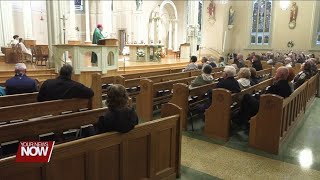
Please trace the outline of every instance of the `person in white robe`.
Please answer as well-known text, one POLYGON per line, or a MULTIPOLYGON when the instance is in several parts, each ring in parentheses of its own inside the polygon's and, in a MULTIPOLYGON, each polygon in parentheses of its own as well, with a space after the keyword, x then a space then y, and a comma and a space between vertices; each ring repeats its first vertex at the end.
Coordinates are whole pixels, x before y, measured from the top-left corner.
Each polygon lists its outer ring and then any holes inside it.
POLYGON ((31 56, 32 56, 31 49, 29 49, 24 45, 23 40, 22 38, 19 38, 19 45, 21 48, 22 52, 30 55, 31 56))

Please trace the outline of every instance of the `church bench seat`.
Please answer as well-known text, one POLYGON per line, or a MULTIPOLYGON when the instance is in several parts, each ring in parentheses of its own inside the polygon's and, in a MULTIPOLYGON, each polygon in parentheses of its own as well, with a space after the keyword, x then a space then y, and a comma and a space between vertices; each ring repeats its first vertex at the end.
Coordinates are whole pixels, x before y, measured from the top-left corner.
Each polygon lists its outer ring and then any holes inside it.
POLYGON ((38 91, 33 93, 28 93, 12 95, 0 96, 0 107, 9 106, 24 104, 30 103, 37 102, 38 91))
MULTIPOLYGON (((29 68, 27 71, 27 75, 30 76, 43 75, 47 74, 48 75, 55 75, 56 73, 55 74, 55 69, 45 69, 29 70, 29 68)), ((14 71, 12 70, 1 70, 0 73, 0 77, 12 77, 14 75, 14 71)))
POLYGON ((298 129, 299 125, 301 125, 306 108, 310 105, 313 99, 318 92, 319 74, 317 74, 307 81, 297 89, 287 98, 285 99, 279 96, 269 94, 260 96, 260 101, 259 110, 255 117, 251 117, 250 123, 249 144, 251 147, 259 149, 274 154, 278 154, 283 144, 291 137, 293 137, 294 132, 298 129))
MULTIPOLYGON (((56 78, 57 75, 55 74, 41 74, 31 75, 27 73, 27 76, 31 78, 36 79, 43 80, 52 79, 56 78)), ((4 82, 9 79, 13 77, 15 75, 13 74, 6 76, 1 76, 0 74, 0 82, 4 82)))
MULTIPOLYGON (((15 163, 15 156, 0 159, 0 178, 13 180, 22 178, 31 179, 86 179, 90 177, 89 179, 175 179, 180 176, 181 150, 180 108, 172 104, 167 114, 162 114, 162 118, 154 121, 137 125, 134 129, 129 132, 124 134, 113 132, 101 134, 68 142, 60 144, 54 146, 51 158, 49 163, 15 163)), ((85 123, 93 123, 96 121, 95 117, 91 118, 80 116, 75 116, 75 114, 69 114, 63 116, 65 118, 55 119, 57 122, 49 118, 47 124, 43 122, 43 126, 35 125, 39 127, 45 127, 39 129, 39 131, 59 129, 57 125, 52 125, 53 123, 64 122, 59 125, 69 128, 85 123)), ((102 109, 90 110, 93 114, 98 114, 102 109)), ((26 128, 32 133, 31 129, 26 128)))
POLYGON ((141 79, 140 84, 141 90, 139 94, 136 98, 136 108, 138 116, 144 121, 151 121, 153 118, 153 109, 154 105, 159 105, 168 102, 172 96, 171 92, 173 88, 174 84, 179 83, 190 84, 191 81, 195 79, 195 77, 187 77, 185 78, 178 79, 174 80, 170 80, 165 82, 160 82, 156 83, 149 79, 141 79), (159 91, 166 91, 169 93, 163 95, 159 97, 159 91))
POLYGON ((242 92, 232 94, 231 92, 225 89, 220 88, 212 90, 212 103, 210 107, 206 110, 205 115, 205 123, 204 134, 209 137, 216 138, 225 141, 229 140, 230 134, 230 129, 232 113, 232 109, 238 108, 241 103, 242 99, 245 94, 253 94, 261 90, 265 90, 267 86, 272 85, 274 79, 268 79, 259 83, 241 91, 242 92))
POLYGON ((91 101, 87 99, 68 99, 64 100, 56 100, 43 102, 39 102, 10 106, 0 107, 0 122, 8 122, 14 120, 22 119, 23 120, 27 120, 33 118, 50 115, 59 115, 63 112, 68 111, 76 112, 83 108, 91 108, 91 101))
MULTIPOLYGON (((182 110, 182 126, 183 130, 187 130, 187 122, 189 111, 192 111, 195 106, 201 103, 202 103, 206 96, 205 95, 208 91, 215 88, 217 84, 218 83, 214 83, 196 87, 192 88, 189 89, 189 85, 181 83, 177 83, 173 85, 173 95, 169 102, 178 106, 183 109, 182 110)), ((166 104, 162 106, 165 108, 166 104)))

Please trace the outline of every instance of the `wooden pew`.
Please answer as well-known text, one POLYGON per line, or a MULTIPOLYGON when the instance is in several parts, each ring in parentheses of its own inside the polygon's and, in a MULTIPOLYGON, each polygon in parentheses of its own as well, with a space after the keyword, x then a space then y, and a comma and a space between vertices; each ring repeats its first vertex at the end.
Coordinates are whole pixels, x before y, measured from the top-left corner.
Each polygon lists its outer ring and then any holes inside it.
MULTIPOLYGON (((185 84, 181 83, 177 83, 173 85, 173 95, 169 102, 170 103, 174 104, 182 108, 182 115, 181 119, 182 123, 182 129, 187 131, 187 127, 188 123, 187 124, 188 113, 190 109, 190 107, 192 107, 197 103, 189 103, 189 97, 191 97, 198 96, 198 100, 202 100, 203 95, 209 91, 210 90, 215 88, 217 83, 214 83, 201 86, 192 88, 189 89, 189 86, 185 84)), ((167 104, 164 104, 163 107, 167 106, 167 104)))
MULTIPOLYGON (((55 71, 55 69, 45 69, 29 70, 28 68, 27 73, 28 76, 41 75, 47 74, 52 75, 56 74, 55 71)), ((1 78, 3 76, 13 76, 14 74, 14 70, 1 70, 0 73, 1 78)))
MULTIPOLYGON (((0 96, 0 107, 10 106, 19 105, 38 102, 37 101, 38 92, 33 92, 35 93, 28 93, 12 95, 0 96)), ((97 73, 92 75, 92 83, 91 87, 94 92, 95 96, 92 99, 92 101, 91 105, 93 109, 96 108, 102 107, 102 99, 101 80, 101 75, 97 73)))
MULTIPOLYGON (((181 77, 179 73, 177 77, 165 77, 161 80, 165 82, 157 82, 160 80, 156 78, 146 79, 144 79, 140 80, 140 85, 141 89, 136 101, 137 113, 141 119, 145 121, 149 121, 153 119, 153 106, 159 104, 163 104, 169 101, 172 96, 172 93, 173 85, 177 83, 181 83, 189 85, 191 81, 195 79, 199 72, 198 71, 196 72, 187 72, 189 75, 186 77, 181 77), (160 91, 164 91, 164 90, 168 91, 168 94, 164 96, 157 97, 157 93, 160 91)), ((221 77, 222 76, 222 72, 218 72, 212 74, 215 79, 217 79, 221 77)))
POLYGON ((219 139, 225 141, 229 139, 230 134, 231 112, 232 111, 231 106, 234 102, 241 104, 242 99, 245 94, 251 94, 260 90, 264 90, 268 86, 272 85, 274 79, 267 79, 267 80, 243 90, 239 93, 233 94, 228 90, 219 88, 212 91, 212 103, 210 107, 206 110, 205 115, 205 128, 204 132, 206 136, 219 139))
MULTIPOLYGON (((131 131, 125 134, 118 133, 114 132, 101 134, 57 145, 53 149, 51 159, 49 163, 15 163, 15 156, 7 158, 0 159, 0 179, 7 179, 14 180, 23 178, 26 179, 50 179, 54 180, 75 179, 164 179, 174 179, 180 176, 181 152, 181 139, 180 108, 176 106, 172 105, 167 114, 163 114, 161 119, 138 125, 131 131)), ((82 124, 93 123, 97 121, 96 117, 88 115, 88 113, 99 114, 100 110, 97 109, 92 111, 49 118, 45 120, 41 120, 33 124, 40 132, 60 130, 62 128, 75 128, 82 124), (83 116, 86 113, 88 116, 83 116), (55 124, 61 125, 60 127, 55 124)), ((24 131, 24 134, 34 134, 34 131, 30 124, 24 131)), ((16 132, 22 125, 9 125, 16 132)), ((15 138, 19 139, 25 137, 22 133, 21 136, 16 135, 15 138)), ((6 128, 0 128, 1 130, 6 128)))
POLYGON ((24 104, 12 106, 1 107, 0 110, 0 122, 8 122, 15 120, 27 120, 33 118, 50 115, 54 116, 59 115, 63 112, 71 111, 74 112, 80 111, 78 110, 86 108, 91 109, 91 101, 87 99, 67 99, 65 100, 58 100, 42 102, 38 102, 26 104, 24 104))
POLYGON ((302 121, 305 111, 308 106, 314 97, 318 90, 319 73, 307 81, 297 89, 293 93, 290 97, 284 99, 280 96, 268 94, 260 96, 260 101, 259 110, 256 116, 252 117, 250 122, 249 145, 252 147, 268 152, 275 154, 278 154, 280 149, 283 144, 294 132, 302 121))

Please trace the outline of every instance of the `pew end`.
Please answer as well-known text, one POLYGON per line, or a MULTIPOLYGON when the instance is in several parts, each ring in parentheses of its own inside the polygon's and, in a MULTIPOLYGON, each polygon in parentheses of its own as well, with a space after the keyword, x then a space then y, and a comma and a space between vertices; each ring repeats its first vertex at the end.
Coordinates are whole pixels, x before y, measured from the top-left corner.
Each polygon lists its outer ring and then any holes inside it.
POLYGON ((255 148, 275 154, 278 154, 279 150, 280 138, 280 131, 282 114, 283 98, 279 96, 270 94, 260 96, 259 112, 255 116, 251 118, 250 124, 249 141, 249 145, 255 148))
POLYGON ((177 115, 177 113, 180 117, 178 122, 177 123, 177 141, 176 146, 177 150, 176 155, 176 169, 177 173, 176 176, 178 179, 181 175, 181 150, 182 132, 182 121, 183 109, 176 105, 171 103, 165 103, 167 104, 163 104, 161 108, 161 118, 169 117, 170 116, 177 115))
POLYGON ((205 127, 204 131, 205 135, 209 137, 214 138, 225 141, 228 141, 230 136, 230 121, 231 111, 230 106, 232 103, 232 95, 230 91, 223 89, 219 88, 212 90, 212 103, 210 107, 205 111, 205 127))

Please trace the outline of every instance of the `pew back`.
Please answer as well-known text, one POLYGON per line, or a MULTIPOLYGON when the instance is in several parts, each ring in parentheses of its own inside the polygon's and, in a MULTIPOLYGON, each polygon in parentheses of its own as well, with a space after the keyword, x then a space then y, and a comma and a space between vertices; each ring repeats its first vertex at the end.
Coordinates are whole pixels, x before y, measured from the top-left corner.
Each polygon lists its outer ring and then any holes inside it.
MULTIPOLYGON (((0 159, 0 175, 1 179, 40 179, 55 180, 78 179, 125 179, 174 179, 180 176, 181 146, 181 137, 179 113, 181 109, 172 105, 170 116, 153 121, 138 125, 131 131, 125 134, 117 133, 105 133, 57 145, 53 148, 52 156, 50 162, 46 164, 40 163, 34 164, 16 163, 14 156, 8 158, 0 159)), ((84 120, 81 115, 78 120, 84 120)), ((68 120, 68 124, 73 123, 68 120)))
POLYGON ((282 97, 270 94, 261 96, 260 99, 259 111, 255 116, 251 118, 249 140, 249 146, 271 153, 278 154, 282 144, 285 140, 289 138, 292 133, 298 128, 294 128, 299 125, 304 114, 307 106, 311 101, 314 97, 318 90, 319 73, 307 81, 292 93, 288 98, 284 99, 282 97))

